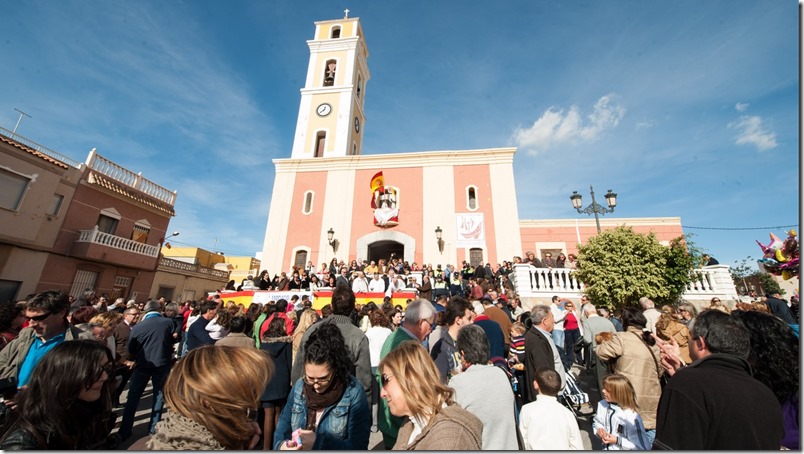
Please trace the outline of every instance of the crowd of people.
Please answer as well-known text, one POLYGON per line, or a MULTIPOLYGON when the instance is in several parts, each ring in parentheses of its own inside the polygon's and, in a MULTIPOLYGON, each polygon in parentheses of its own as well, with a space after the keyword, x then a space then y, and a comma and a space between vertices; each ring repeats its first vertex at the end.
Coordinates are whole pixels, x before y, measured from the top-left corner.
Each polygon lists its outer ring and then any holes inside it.
MULTIPOLYGON (((581 372, 593 376, 591 435, 605 450, 680 449, 799 449, 799 370, 798 313, 777 295, 730 308, 714 297, 705 308, 687 302, 659 307, 647 296, 624 308, 596 307, 585 294, 577 301, 556 297, 525 309, 513 289, 504 284, 509 261, 498 267, 422 267, 425 278, 414 286, 419 294, 404 307, 393 304, 390 296, 358 307, 355 295, 370 289, 385 292, 419 265, 393 259, 379 263, 325 264, 325 281, 334 281, 331 303, 317 312, 308 296, 246 306, 224 301, 225 293, 204 300, 176 303, 162 298, 140 303, 97 297, 90 288, 75 300, 62 292, 45 291, 17 303, 0 304, 1 449, 118 449, 182 450, 186 449, 367 450, 372 433, 381 432, 384 449, 451 450, 584 449, 577 417, 566 393, 581 372), (131 439, 136 412, 149 382, 153 391, 146 438, 131 439), (116 411, 122 407, 122 421, 115 430, 116 411)), ((547 265, 566 266, 576 258, 562 255, 547 265)), ((263 271, 255 284, 260 289, 269 273, 263 271)))

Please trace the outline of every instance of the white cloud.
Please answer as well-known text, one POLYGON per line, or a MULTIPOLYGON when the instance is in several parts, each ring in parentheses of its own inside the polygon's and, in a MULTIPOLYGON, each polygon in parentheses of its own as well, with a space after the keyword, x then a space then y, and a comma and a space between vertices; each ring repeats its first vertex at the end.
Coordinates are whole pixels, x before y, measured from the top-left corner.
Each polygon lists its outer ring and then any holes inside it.
POLYGON ((577 105, 571 106, 567 112, 554 106, 547 109, 533 124, 530 128, 518 128, 513 134, 513 140, 519 148, 526 150, 532 154, 547 150, 555 144, 570 143, 577 141, 594 141, 603 131, 616 127, 625 114, 626 109, 615 100, 616 95, 612 93, 602 97, 595 103, 592 113, 583 119, 577 105))
POLYGON ((654 125, 654 123, 649 121, 641 121, 643 122, 638 122, 636 125, 636 129, 639 130, 652 128, 654 125))
POLYGON ((740 102, 736 103, 735 108, 737 111, 742 112, 746 111, 749 106, 749 104, 747 103, 738 103, 740 102))
POLYGON ((756 146, 758 150, 762 151, 775 148, 777 145, 775 132, 768 130, 765 126, 761 117, 757 116, 748 116, 742 115, 736 121, 729 123, 728 127, 739 131, 734 144, 741 145, 752 145, 756 146))

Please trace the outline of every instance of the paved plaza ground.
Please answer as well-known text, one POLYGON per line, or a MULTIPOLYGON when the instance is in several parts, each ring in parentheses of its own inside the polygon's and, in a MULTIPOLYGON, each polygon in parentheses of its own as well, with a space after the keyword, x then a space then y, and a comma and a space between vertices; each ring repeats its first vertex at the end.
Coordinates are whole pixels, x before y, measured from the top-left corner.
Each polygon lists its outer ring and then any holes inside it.
MULTIPOLYGON (((598 439, 592 435, 591 421, 596 404, 600 397, 593 376, 577 365, 573 365, 572 371, 578 378, 578 383, 582 390, 588 393, 592 404, 582 406, 577 419, 584 445, 585 450, 600 450, 601 446, 598 439)), ((126 440, 120 445, 120 449, 126 449, 139 439, 147 435, 147 427, 150 416, 150 410, 152 402, 152 390, 149 384, 139 404, 136 415, 131 437, 126 440)), ((384 450, 381 433, 377 432, 370 435, 369 450, 384 450)), ((119 408, 115 410, 117 414, 117 427, 121 422, 123 409, 119 408)), ((125 403, 127 396, 127 390, 121 395, 121 402, 125 403)))

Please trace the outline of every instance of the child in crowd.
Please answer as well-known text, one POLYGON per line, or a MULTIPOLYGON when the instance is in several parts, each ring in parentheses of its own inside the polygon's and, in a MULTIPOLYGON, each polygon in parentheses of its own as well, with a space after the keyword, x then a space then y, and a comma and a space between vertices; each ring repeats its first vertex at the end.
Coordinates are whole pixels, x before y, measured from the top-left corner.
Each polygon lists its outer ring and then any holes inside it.
POLYGON ((511 342, 509 352, 509 361, 511 366, 516 363, 522 362, 524 358, 525 348, 525 334, 527 330, 524 324, 515 321, 510 328, 510 336, 511 342))
POLYGON ((602 392, 603 400, 599 401, 593 421, 593 431, 601 440, 604 445, 604 450, 646 450, 651 449, 641 416, 637 412, 636 393, 632 384, 627 377, 619 374, 612 374, 604 377, 602 392))
POLYGON ((525 450, 584 450, 577 420, 571 411, 557 401, 557 395, 561 388, 561 379, 558 373, 550 367, 540 367, 535 372, 535 379, 532 384, 538 393, 536 400, 523 406, 520 415, 519 426, 523 441, 525 450))

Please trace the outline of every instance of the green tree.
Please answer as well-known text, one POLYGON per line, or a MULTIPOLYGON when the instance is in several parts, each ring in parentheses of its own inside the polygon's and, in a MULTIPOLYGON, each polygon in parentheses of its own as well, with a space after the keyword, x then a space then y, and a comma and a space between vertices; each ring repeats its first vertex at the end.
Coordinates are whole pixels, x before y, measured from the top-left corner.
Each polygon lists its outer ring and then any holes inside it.
POLYGON ((699 258, 689 252, 690 244, 683 236, 673 240, 669 247, 661 245, 653 234, 638 234, 629 227, 622 226, 615 229, 607 230, 592 239, 586 244, 579 247, 579 268, 577 272, 578 278, 586 284, 585 292, 597 304, 615 308, 636 303, 641 296, 648 296, 658 303, 676 302, 690 281, 690 272, 699 258))
POLYGON ((767 294, 779 293, 780 295, 784 295, 786 292, 782 289, 778 283, 771 274, 764 272, 756 272, 755 274, 759 281, 762 289, 767 294))
POLYGON ((755 259, 749 256, 738 262, 736 260, 734 265, 729 267, 729 271, 736 287, 742 289, 742 293, 747 295, 749 292, 749 287, 746 279, 757 273, 755 267, 750 266, 749 263, 753 263, 755 259))

